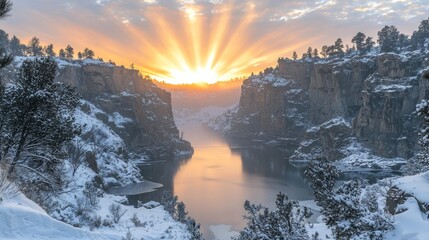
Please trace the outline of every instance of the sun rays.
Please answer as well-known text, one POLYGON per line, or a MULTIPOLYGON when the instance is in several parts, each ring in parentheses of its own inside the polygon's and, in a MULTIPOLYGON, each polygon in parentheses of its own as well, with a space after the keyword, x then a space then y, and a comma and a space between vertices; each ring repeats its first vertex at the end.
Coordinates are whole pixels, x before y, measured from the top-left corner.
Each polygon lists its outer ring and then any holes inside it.
POLYGON ((255 36, 250 29, 253 24, 257 24, 257 13, 251 5, 246 5, 246 9, 242 11, 240 15, 233 15, 230 10, 234 6, 223 4, 216 4, 210 5, 210 9, 202 8, 193 4, 184 4, 178 12, 154 7, 146 9, 144 13, 146 21, 139 24, 127 24, 127 30, 131 38, 138 42, 141 46, 139 50, 141 57, 135 59, 135 64, 140 70, 156 79, 170 83, 178 84, 189 83, 213 83, 217 81, 227 80, 248 74, 252 71, 261 70, 264 64, 272 64, 293 46, 287 46, 287 37, 281 37, 279 32, 255 36))

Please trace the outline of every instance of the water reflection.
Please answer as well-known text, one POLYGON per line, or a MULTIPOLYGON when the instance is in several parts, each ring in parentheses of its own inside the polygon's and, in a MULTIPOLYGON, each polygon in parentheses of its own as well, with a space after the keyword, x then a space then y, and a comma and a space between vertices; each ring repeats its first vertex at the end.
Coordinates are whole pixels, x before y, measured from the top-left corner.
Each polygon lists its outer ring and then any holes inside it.
POLYGON ((203 233, 207 239, 211 239, 210 226, 223 224, 232 226, 234 230, 240 230, 244 224, 242 216, 244 215, 243 204, 247 199, 255 203, 261 203, 268 206, 273 206, 276 194, 281 191, 287 194, 291 199, 306 200, 312 199, 312 194, 304 179, 302 169, 298 169, 288 164, 287 157, 284 153, 273 149, 253 148, 248 144, 234 140, 227 142, 221 137, 217 135, 210 130, 198 125, 187 125, 179 128, 185 133, 185 138, 191 142, 195 150, 194 155, 189 159, 164 162, 142 167, 142 173, 145 178, 151 181, 162 183, 164 188, 149 194, 130 196, 130 201, 134 204, 137 200, 144 201, 154 200, 158 201, 161 199, 163 190, 170 190, 184 202, 190 215, 202 224, 203 233))

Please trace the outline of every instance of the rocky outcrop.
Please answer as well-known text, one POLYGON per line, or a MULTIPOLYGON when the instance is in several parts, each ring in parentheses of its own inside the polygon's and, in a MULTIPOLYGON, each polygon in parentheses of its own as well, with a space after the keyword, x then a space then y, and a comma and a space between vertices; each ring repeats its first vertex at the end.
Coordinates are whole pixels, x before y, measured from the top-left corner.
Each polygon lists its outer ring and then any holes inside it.
POLYGON ((299 88, 299 84, 295 81, 282 78, 273 73, 263 75, 255 75, 244 81, 238 111, 234 113, 228 113, 227 120, 223 115, 214 121, 219 125, 228 126, 225 133, 236 136, 257 136, 258 138, 269 139, 275 138, 283 140, 289 140, 292 144, 297 143, 297 139, 301 139, 307 127, 307 118, 305 110, 308 106, 308 99, 307 94, 303 89, 299 88))
POLYGON ((412 114, 415 110, 416 105, 420 99, 420 82, 425 81, 419 77, 419 71, 422 67, 422 63, 410 63, 408 59, 401 59, 400 55, 386 54, 377 58, 377 71, 365 80, 364 87, 362 91, 362 104, 359 112, 354 121, 354 129, 357 137, 361 140, 366 142, 379 154, 383 156, 396 156, 407 158, 413 154, 413 148, 416 143, 416 129, 412 126, 419 126, 418 121, 412 114))
POLYGON ((60 64, 57 80, 67 82, 76 87, 77 91, 81 94, 83 98, 103 111, 97 114, 97 118, 101 120, 117 133, 124 141, 129 150, 138 153, 144 154, 154 159, 165 158, 170 158, 177 154, 192 153, 192 148, 189 143, 181 139, 173 117, 171 105, 171 97, 170 93, 159 88, 149 80, 142 77, 137 71, 98 62, 90 63, 83 62, 78 64, 60 64))
POLYGON ((290 159, 297 161, 311 159, 321 155, 325 156, 329 159, 340 159, 346 157, 347 152, 344 150, 353 142, 352 133, 352 129, 349 123, 342 118, 336 118, 317 126, 313 127, 307 130, 305 135, 299 146, 291 157, 290 159))
POLYGON ((288 147, 297 147, 294 157, 301 158, 315 152, 327 155, 332 159, 344 158, 346 153, 340 150, 356 139, 375 154, 384 157, 411 157, 415 149, 417 137, 416 128, 420 122, 413 113, 416 105, 421 99, 428 97, 429 84, 421 77, 427 65, 424 53, 414 52, 400 54, 387 54, 360 56, 344 59, 305 61, 279 60, 277 68, 271 72, 253 76, 243 82, 242 93, 238 110, 229 116, 229 121, 223 120, 229 127, 227 134, 237 135, 268 136, 275 138, 288 138, 296 141, 288 147), (279 86, 276 82, 286 81, 291 83, 279 86), (336 119, 342 119, 340 124, 333 124, 336 119))

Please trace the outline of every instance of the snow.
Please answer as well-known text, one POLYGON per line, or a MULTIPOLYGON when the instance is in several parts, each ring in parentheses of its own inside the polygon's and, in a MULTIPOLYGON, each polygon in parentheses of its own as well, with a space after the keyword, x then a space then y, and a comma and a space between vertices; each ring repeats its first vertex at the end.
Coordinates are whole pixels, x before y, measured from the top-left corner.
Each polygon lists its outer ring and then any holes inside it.
POLYGON ((80 64, 64 60, 59 58, 55 58, 55 62, 56 61, 59 68, 61 69, 69 66, 80 67, 82 66, 80 64))
MULTIPOLYGON (((121 219, 124 219, 112 228, 106 227, 102 227, 91 232, 87 229, 77 228, 52 218, 42 209, 37 204, 26 198, 23 194, 19 194, 16 198, 6 200, 0 203, 0 239, 33 240, 62 239, 66 240, 70 239, 95 239, 100 240, 104 239, 119 240, 126 235, 129 230, 136 239, 146 239, 150 240, 161 239, 190 239, 189 234, 183 224, 175 222, 162 206, 157 206, 149 208, 144 207, 136 208, 129 206, 122 206, 126 213, 121 219), (143 224, 139 227, 134 226, 134 223, 130 220, 135 214, 143 224)), ((108 218, 110 214, 108 208, 112 202, 120 201, 122 197, 117 197, 110 195, 106 195, 100 202, 101 207, 97 212, 103 217, 108 218)))
POLYGON ((404 90, 412 88, 413 87, 408 85, 394 84, 390 84, 388 85, 378 85, 374 90, 374 92, 390 92, 388 93, 397 92, 404 91, 404 90))
POLYGON ((349 128, 351 128, 351 127, 350 123, 343 118, 341 117, 336 117, 322 124, 311 128, 306 131, 309 132, 316 132, 320 131, 320 128, 327 129, 340 125, 343 125, 349 128))
MULTIPOLYGON (((62 69, 66 67, 80 67, 83 65, 101 65, 109 67, 113 67, 116 66, 110 63, 107 63, 97 59, 91 59, 75 60, 71 60, 63 59, 56 57, 52 58, 55 60, 58 66, 58 68, 62 69)), ((15 56, 14 59, 13 66, 14 64, 16 68, 20 67, 25 60, 33 60, 42 57, 28 56, 15 56)))
POLYGON ((113 122, 118 128, 124 128, 124 124, 133 122, 132 119, 124 117, 119 113, 117 112, 115 112, 111 115, 109 115, 109 121, 113 122))
MULTIPOLYGON (((124 91, 120 93, 121 96, 128 97, 137 97, 140 95, 132 93, 131 93, 128 91, 124 91)), ((132 83, 131 81, 130 85, 132 83)))
POLYGON ((285 87, 295 82, 293 80, 289 80, 275 75, 276 74, 269 73, 271 74, 258 75, 254 75, 249 77, 249 81, 250 81, 252 85, 262 87, 265 85, 270 85, 273 87, 285 87))
POLYGON ((110 63, 101 61, 102 60, 94 59, 87 58, 82 60, 81 59, 81 63, 84 65, 91 65, 89 64, 97 65, 101 65, 113 67, 114 65, 110 63))
POLYGON ((299 201, 299 205, 303 207, 307 207, 308 208, 319 212, 321 211, 321 207, 317 205, 317 203, 313 200, 301 200, 303 201, 299 201))
POLYGON ((355 139, 353 139, 350 145, 349 145, 341 151, 348 157, 343 158, 336 162, 337 167, 342 171, 356 171, 379 170, 391 170, 393 167, 405 164, 408 162, 402 158, 386 158, 374 155, 369 149, 365 147, 355 139))
MULTIPOLYGON (((429 222, 426 215, 421 213, 419 208, 418 203, 413 197, 407 199, 405 203, 399 206, 399 209, 406 210, 403 212, 396 215, 395 214, 394 230, 386 234, 385 239, 410 240, 427 240, 429 235, 429 222)), ((428 187, 428 185, 425 186, 428 187)))
MULTIPOLYGON (((322 222, 318 223, 306 224, 306 229, 309 237, 311 238, 316 232, 320 235, 318 239, 326 240, 324 239, 334 239, 333 236, 332 231, 328 228, 326 224, 322 222)), ((323 221, 319 218, 318 219, 319 221, 323 221)))
POLYGON ((398 179, 393 182, 394 185, 405 192, 410 194, 415 197, 420 201, 427 203, 429 203, 429 172, 425 172, 420 174, 410 176, 406 176, 398 179))
POLYGON ((108 234, 104 235, 73 227, 69 225, 54 219, 51 217, 42 209, 38 205, 26 198, 23 194, 20 194, 14 198, 6 200, 0 203, 0 230, 0 239, 7 239, 26 240, 31 239, 35 240, 60 239, 121 239, 117 236, 116 238, 108 234))
POLYGON ((96 107, 96 106, 89 102, 81 99, 81 104, 89 106, 91 112, 87 113, 83 112, 81 109, 77 109, 75 115, 76 119, 76 123, 84 127, 84 132, 88 132, 96 130, 101 134, 97 134, 96 139, 97 142, 101 142, 107 146, 114 146, 118 147, 124 145, 123 140, 105 124, 95 116, 98 114, 103 114, 105 113, 96 107))

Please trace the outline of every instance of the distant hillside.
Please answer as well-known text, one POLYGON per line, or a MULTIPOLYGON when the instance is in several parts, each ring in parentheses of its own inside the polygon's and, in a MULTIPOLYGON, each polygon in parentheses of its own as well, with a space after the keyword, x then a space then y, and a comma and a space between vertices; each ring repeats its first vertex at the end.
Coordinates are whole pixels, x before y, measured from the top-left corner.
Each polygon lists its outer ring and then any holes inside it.
POLYGON ((191 109, 197 111, 207 106, 224 107, 228 107, 239 102, 241 87, 243 79, 234 79, 234 80, 222 82, 218 82, 214 84, 182 84, 178 85, 161 82, 156 82, 156 85, 168 91, 172 94, 172 101, 173 109, 182 108, 191 109))

